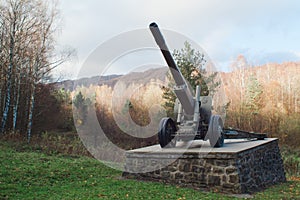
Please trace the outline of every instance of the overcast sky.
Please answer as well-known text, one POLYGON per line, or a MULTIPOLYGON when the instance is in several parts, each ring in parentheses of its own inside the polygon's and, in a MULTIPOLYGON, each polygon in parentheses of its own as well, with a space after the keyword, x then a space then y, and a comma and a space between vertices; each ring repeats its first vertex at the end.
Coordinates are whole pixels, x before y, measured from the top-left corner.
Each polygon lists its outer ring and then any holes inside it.
MULTIPOLYGON (((58 39, 58 43, 61 47, 66 46, 70 46, 77 50, 77 58, 63 65, 58 69, 57 73, 62 73, 71 78, 76 77, 78 71, 88 56, 100 45, 114 37, 120 34, 137 29, 147 28, 150 22, 156 21, 161 28, 177 32, 186 36, 194 41, 204 49, 219 70, 228 70, 228 65, 240 54, 245 55, 249 63, 258 64, 263 64, 267 62, 300 61, 300 1, 294 0, 253 0, 249 1, 233 0, 151 0, 144 1, 140 0, 113 0, 109 1, 105 0, 61 0, 60 7, 63 20, 62 31, 58 39)), ((125 73, 122 69, 114 69, 112 73, 118 72, 125 73)))

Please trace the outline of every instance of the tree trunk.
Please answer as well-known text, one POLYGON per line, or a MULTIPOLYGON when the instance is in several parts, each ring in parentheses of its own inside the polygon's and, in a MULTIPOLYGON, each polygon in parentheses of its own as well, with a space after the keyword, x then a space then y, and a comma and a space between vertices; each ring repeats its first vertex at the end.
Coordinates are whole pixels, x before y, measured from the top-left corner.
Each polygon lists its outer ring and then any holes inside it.
POLYGON ((28 143, 30 142, 32 129, 33 114, 35 101, 35 95, 36 85, 37 84, 33 83, 32 88, 31 96, 30 98, 28 115, 27 128, 27 135, 28 143))
POLYGON ((16 130, 16 126, 18 115, 19 102, 20 96, 20 89, 21 81, 21 77, 19 77, 17 81, 17 89, 14 90, 16 90, 14 96, 14 101, 15 99, 14 104, 15 102, 13 109, 13 127, 12 129, 14 133, 16 130))
POLYGON ((9 59, 9 61, 7 79, 7 84, 6 93, 5 98, 6 96, 4 110, 3 112, 1 125, 0 129, 0 133, 2 133, 5 131, 8 117, 10 109, 11 101, 11 97, 12 79, 12 72, 14 64, 14 57, 15 39, 15 33, 16 23, 14 22, 12 26, 12 31, 10 37, 9 59))

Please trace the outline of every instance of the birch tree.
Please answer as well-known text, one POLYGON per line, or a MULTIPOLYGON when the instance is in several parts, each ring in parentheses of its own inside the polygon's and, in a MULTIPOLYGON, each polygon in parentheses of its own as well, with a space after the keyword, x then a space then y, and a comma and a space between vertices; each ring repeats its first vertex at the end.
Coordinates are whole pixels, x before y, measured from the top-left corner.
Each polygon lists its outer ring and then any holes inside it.
POLYGON ((25 0, 0 0, 0 21, 1 25, 0 36, 0 63, 1 67, 0 82, 0 101, 1 105, 0 114, 0 134, 10 130, 16 131, 17 129, 27 134, 29 141, 31 136, 35 99, 38 85, 45 82, 45 80, 50 74, 52 70, 69 58, 72 53, 70 50, 58 55, 55 54, 55 41, 54 37, 59 27, 59 12, 57 8, 57 4, 53 1, 25 0))

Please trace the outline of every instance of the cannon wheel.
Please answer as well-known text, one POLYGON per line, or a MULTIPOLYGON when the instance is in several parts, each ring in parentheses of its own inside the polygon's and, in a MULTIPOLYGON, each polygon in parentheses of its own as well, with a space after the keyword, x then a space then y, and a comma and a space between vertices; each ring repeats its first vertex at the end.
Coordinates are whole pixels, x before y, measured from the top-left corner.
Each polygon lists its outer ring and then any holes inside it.
POLYGON ((176 143, 176 140, 174 139, 176 130, 177 130, 174 122, 171 118, 165 118, 161 119, 159 127, 158 137, 160 145, 162 148, 166 147, 168 148, 175 147, 176 143))
POLYGON ((210 120, 208 134, 209 140, 211 147, 222 147, 224 144, 224 135, 223 126, 223 122, 220 116, 218 115, 212 115, 210 120))

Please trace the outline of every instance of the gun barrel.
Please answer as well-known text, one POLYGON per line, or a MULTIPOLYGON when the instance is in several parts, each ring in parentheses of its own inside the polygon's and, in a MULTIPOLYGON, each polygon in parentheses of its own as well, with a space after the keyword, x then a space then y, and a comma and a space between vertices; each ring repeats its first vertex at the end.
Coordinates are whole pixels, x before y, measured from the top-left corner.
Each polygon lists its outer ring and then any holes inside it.
POLYGON ((195 105, 192 93, 189 88, 184 78, 176 64, 169 50, 161 32, 160 31, 157 24, 153 22, 149 26, 150 29, 154 38, 162 53, 169 67, 174 80, 176 85, 174 91, 182 106, 186 114, 191 115, 193 115, 194 111, 194 107, 195 105))
POLYGON ((159 29, 157 24, 154 22, 149 25, 149 26, 153 36, 163 55, 171 71, 173 77, 177 86, 180 86, 186 84, 184 79, 172 56, 167 46, 162 34, 159 29))

